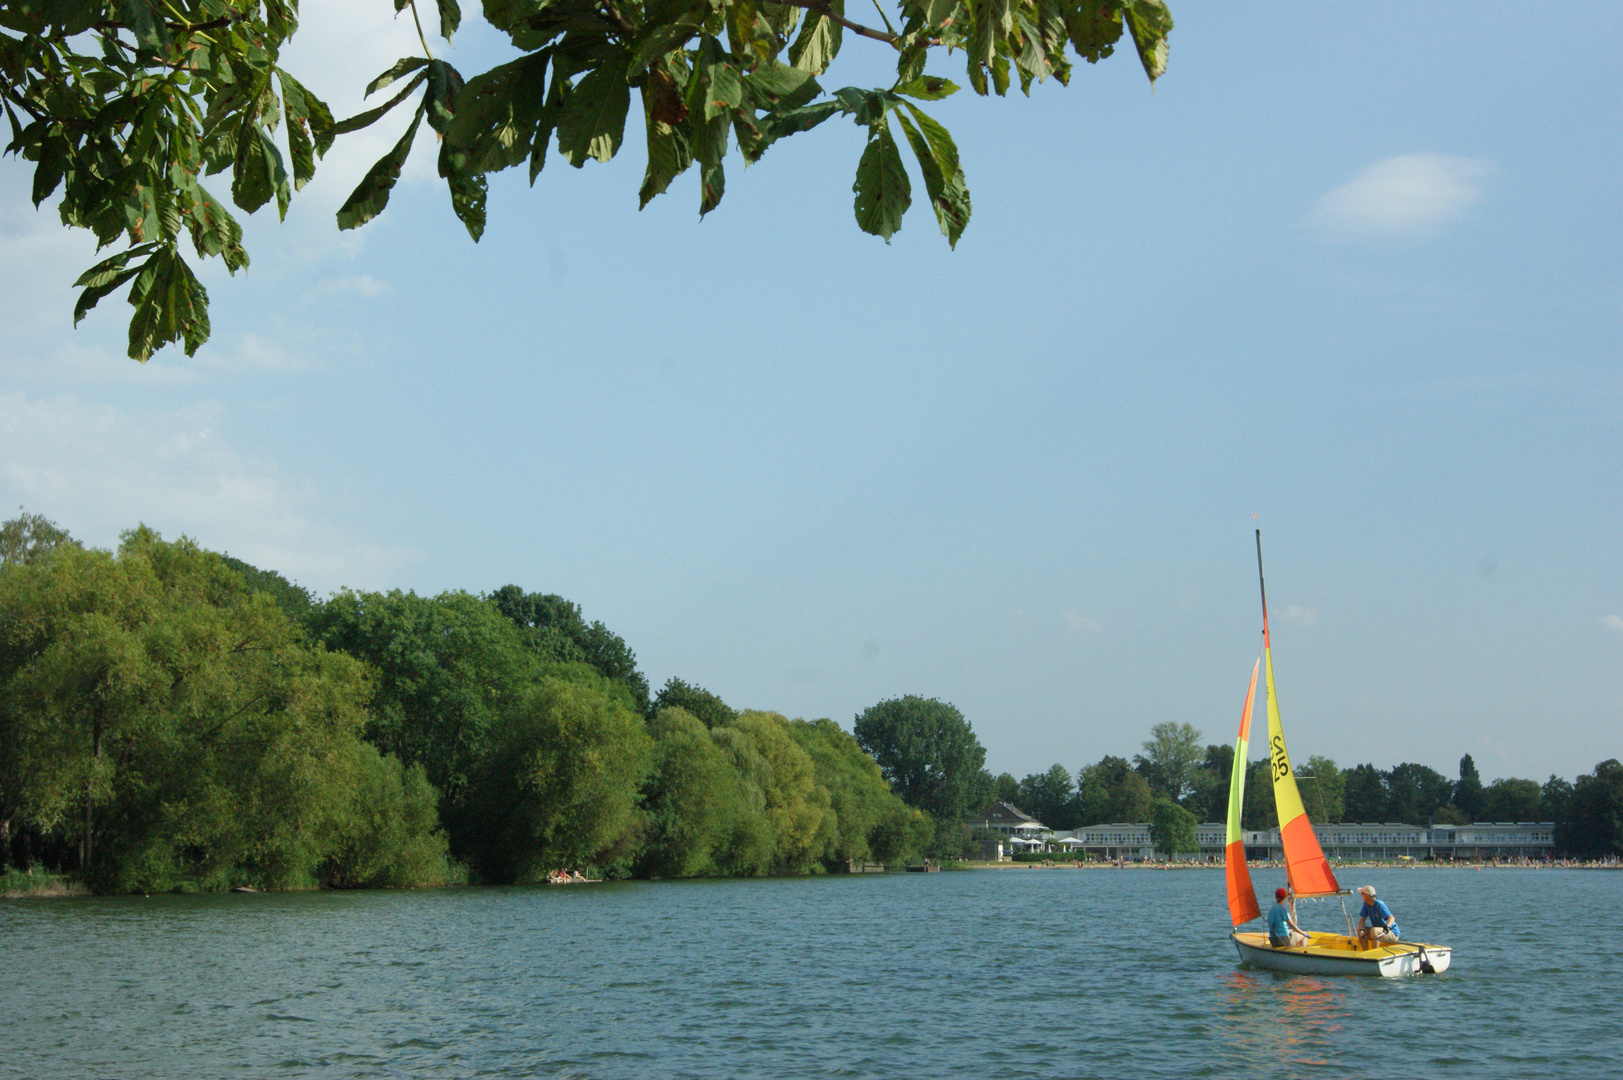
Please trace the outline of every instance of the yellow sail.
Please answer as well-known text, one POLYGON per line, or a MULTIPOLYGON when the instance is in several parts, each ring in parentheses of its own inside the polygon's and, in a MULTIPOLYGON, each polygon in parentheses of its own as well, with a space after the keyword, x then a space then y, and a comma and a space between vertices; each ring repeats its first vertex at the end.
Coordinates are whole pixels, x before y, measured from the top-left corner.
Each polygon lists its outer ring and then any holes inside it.
MULTIPOLYGON (((1279 710, 1273 666, 1264 587, 1262 596, 1264 659, 1269 740, 1269 759, 1275 802, 1288 877, 1293 892, 1300 897, 1340 893, 1341 889, 1322 851, 1302 803, 1286 747, 1279 710)), ((1257 533, 1259 580, 1262 572, 1259 529, 1257 533)))

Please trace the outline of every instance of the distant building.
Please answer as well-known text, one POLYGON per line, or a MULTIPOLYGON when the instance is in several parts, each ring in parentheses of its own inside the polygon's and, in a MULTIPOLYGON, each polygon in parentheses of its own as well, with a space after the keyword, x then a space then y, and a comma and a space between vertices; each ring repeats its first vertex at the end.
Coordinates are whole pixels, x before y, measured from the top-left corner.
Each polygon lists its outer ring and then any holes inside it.
POLYGON ((1011 848, 1018 850, 1046 850, 1046 841, 1052 834, 1052 830, 1008 802, 997 801, 989 805, 975 818, 967 822, 971 829, 987 830, 1008 837, 1011 848))
MULTIPOLYGON (((1467 825, 1414 826, 1396 823, 1347 823, 1315 826, 1315 833, 1326 855, 1333 861, 1366 861, 1402 859, 1544 859, 1553 851, 1553 823, 1476 823, 1467 825)), ((1077 851, 1096 859, 1155 860, 1148 823, 1117 823, 1095 825, 1053 834, 1048 839, 1051 847, 1077 851)), ((1195 828, 1199 851, 1177 855, 1179 861, 1221 860, 1225 850, 1226 824, 1204 822, 1195 828)), ((1248 859, 1259 861, 1283 859, 1279 830, 1243 830, 1242 839, 1248 859)))
MULTIPOLYGON (((1315 826, 1315 833, 1326 855, 1333 861, 1367 861, 1400 859, 1546 859, 1553 852, 1553 822, 1496 823, 1480 822, 1467 825, 1436 825, 1428 827, 1396 823, 1341 823, 1315 826)), ((1265 831, 1247 831, 1242 835, 1248 858, 1278 860, 1284 856, 1277 829, 1265 831)))

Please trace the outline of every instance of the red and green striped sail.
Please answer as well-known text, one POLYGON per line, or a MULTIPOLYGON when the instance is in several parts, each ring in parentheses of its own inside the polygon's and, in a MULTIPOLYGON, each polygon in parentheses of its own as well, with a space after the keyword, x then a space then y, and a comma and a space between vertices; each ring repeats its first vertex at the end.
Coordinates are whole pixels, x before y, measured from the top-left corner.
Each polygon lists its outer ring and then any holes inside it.
POLYGON ((1241 815, 1248 755, 1249 738, 1260 660, 1253 670, 1241 718, 1233 758, 1228 806, 1225 853, 1228 899, 1233 925, 1237 926, 1260 917, 1260 910, 1246 863, 1241 828, 1241 815))
MULTIPOLYGON (((1276 807, 1289 884, 1297 896, 1331 895, 1342 891, 1317 840, 1301 799, 1286 747, 1280 718, 1271 653, 1271 646, 1264 588, 1262 601, 1264 658, 1269 739, 1269 760, 1276 807)), ((1259 582, 1261 577, 1260 529, 1258 539, 1259 582)))

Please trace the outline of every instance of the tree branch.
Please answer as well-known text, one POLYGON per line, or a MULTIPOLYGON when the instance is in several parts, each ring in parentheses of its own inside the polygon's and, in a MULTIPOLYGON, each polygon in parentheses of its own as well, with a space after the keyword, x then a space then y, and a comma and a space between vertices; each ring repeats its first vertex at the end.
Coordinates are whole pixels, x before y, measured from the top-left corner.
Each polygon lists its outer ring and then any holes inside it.
POLYGON ((775 0, 785 6, 798 7, 831 19, 846 29, 861 36, 887 43, 898 49, 901 48, 900 38, 895 34, 873 29, 851 21, 831 10, 827 0, 775 0))

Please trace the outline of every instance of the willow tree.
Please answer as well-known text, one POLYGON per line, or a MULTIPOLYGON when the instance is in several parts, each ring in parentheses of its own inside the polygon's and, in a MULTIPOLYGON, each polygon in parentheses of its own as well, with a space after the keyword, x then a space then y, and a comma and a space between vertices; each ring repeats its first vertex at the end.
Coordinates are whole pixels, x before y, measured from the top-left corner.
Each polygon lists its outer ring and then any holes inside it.
MULTIPOLYGON (((389 90, 381 104, 342 121, 278 61, 297 28, 297 0, 17 0, 0 5, 0 97, 13 131, 8 151, 35 163, 32 198, 36 206, 59 192, 63 224, 91 230, 101 247, 126 244, 79 277, 75 324, 104 297, 124 287, 131 306, 128 355, 141 361, 171 342, 192 353, 209 337, 208 296, 181 250, 184 236, 199 258, 218 257, 232 273, 249 265, 239 222, 204 178, 229 173, 229 201, 250 214, 274 201, 281 216, 338 136, 405 114, 402 135, 336 212, 339 229, 357 228, 382 213, 414 142, 431 129, 453 210, 477 242, 485 227, 487 176, 511 168, 525 168, 532 184, 555 149, 573 167, 612 159, 624 144, 635 89, 648 152, 642 206, 696 165, 701 216, 716 208, 725 192, 725 163, 733 150, 751 164, 777 142, 840 116, 866 129, 866 143, 856 164, 854 212, 859 228, 889 240, 913 201, 902 145, 915 157, 931 210, 949 243, 955 245, 972 215, 968 184, 953 137, 921 106, 956 92, 958 86, 928 69, 933 55, 961 51, 969 86, 981 96, 1048 79, 1069 83, 1073 55, 1095 63, 1129 41, 1151 81, 1163 73, 1172 21, 1162 0, 900 0, 889 15, 874 2, 882 27, 857 22, 843 0, 483 0, 483 17, 509 37, 518 57, 470 78, 433 53, 415 0, 387 0, 416 19, 423 53, 401 59, 367 85, 366 94, 389 90), (896 53, 896 77, 890 86, 823 88, 848 34, 896 53)), ((447 41, 462 23, 459 0, 437 0, 429 21, 447 41)))

